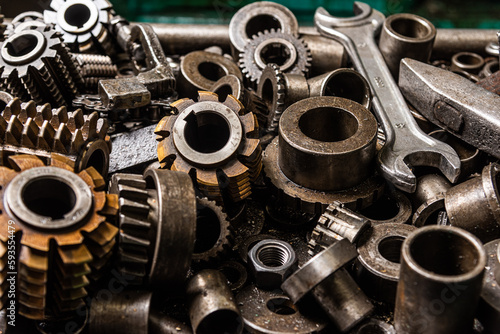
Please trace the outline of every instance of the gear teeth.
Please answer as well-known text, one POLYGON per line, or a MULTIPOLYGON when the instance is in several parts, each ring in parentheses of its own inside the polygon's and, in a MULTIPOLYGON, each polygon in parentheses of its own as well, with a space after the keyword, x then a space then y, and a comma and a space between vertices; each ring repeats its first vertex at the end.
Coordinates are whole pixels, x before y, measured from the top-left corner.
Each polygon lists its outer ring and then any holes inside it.
POLYGON ((111 79, 115 78, 118 73, 117 67, 109 56, 89 54, 75 54, 74 56, 81 70, 81 74, 83 78, 86 93, 96 93, 98 89, 98 84, 100 80, 111 79))
POLYGON ((270 62, 263 71, 260 79, 261 83, 259 84, 258 91, 259 95, 263 97, 264 82, 269 79, 273 88, 273 94, 272 101, 269 101, 267 117, 264 122, 266 125, 266 131, 273 132, 278 128, 280 118, 285 109, 286 93, 286 82, 283 74, 278 65, 271 63, 270 62))

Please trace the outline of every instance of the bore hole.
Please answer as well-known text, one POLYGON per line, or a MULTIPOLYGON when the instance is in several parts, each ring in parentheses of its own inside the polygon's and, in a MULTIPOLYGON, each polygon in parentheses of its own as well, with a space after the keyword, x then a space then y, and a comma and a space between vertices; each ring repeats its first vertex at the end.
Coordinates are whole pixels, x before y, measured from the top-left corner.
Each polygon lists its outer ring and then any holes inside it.
POLYGON ((257 258, 265 265, 269 267, 279 267, 285 265, 290 259, 290 253, 286 248, 279 245, 265 245, 257 250, 257 258))
POLYGON ((454 232, 447 230, 438 231, 432 230, 420 234, 414 239, 410 246, 410 253, 416 263, 424 269, 437 274, 451 276, 464 274, 473 270, 477 265, 479 257, 478 251, 472 243, 464 237, 454 232))
POLYGON ((224 84, 216 89, 214 92, 215 93, 218 95, 218 98, 220 102, 224 102, 227 98, 228 95, 233 94, 233 91, 231 85, 227 84, 224 84))
POLYGON ((278 42, 273 42, 267 44, 262 48, 259 56, 264 64, 274 63, 278 65, 278 66, 282 66, 291 58, 292 52, 295 52, 295 50, 291 50, 288 46, 282 43, 278 42))
POLYGON ((387 260, 394 263, 400 263, 401 248, 403 243, 405 239, 402 237, 396 236, 392 236, 384 239, 380 242, 378 246, 378 250, 382 256, 387 260))
POLYGON ((195 114, 193 113, 185 118, 186 123, 185 132, 186 141, 189 146, 196 151, 203 153, 210 153, 217 152, 225 146, 230 137, 230 129, 228 124, 225 119, 221 116, 212 112, 206 111, 208 112, 202 112, 195 114))
POLYGON ((483 61, 482 57, 478 55, 471 53, 460 53, 456 58, 457 62, 458 62, 465 65, 472 66, 478 66, 482 65, 483 61))
POLYGON ((343 110, 331 107, 319 107, 308 111, 302 115, 299 121, 299 128, 306 136, 312 139, 324 142, 335 142, 347 139, 355 134, 358 128, 358 123, 355 117, 343 110))
POLYGON ((356 102, 360 104, 364 105, 368 97, 366 93, 367 88, 364 81, 360 78, 358 74, 348 71, 343 71, 331 77, 331 78, 326 84, 325 89, 324 96, 333 96, 345 98, 356 102))
POLYGON ((7 49, 9 55, 13 57, 22 57, 28 54, 36 48, 38 44, 38 39, 35 35, 29 34, 23 34, 13 39, 6 45, 7 49))
POLYGON ((105 161, 106 161, 104 152, 100 149, 96 149, 91 155, 89 159, 88 158, 87 166, 84 167, 84 169, 88 167, 93 167, 101 174, 103 174, 105 167, 105 161))
POLYGON ((226 333, 237 333, 241 332, 243 324, 241 319, 239 315, 235 312, 230 310, 220 310, 213 312, 204 318, 200 323, 195 333, 203 334, 226 333))
POLYGON ((252 38, 254 34, 255 35, 265 30, 278 29, 283 29, 280 23, 277 19, 272 16, 263 14, 265 15, 258 15, 252 18, 247 22, 245 31, 248 38, 252 38))
POLYGON ((198 70, 201 75, 207 79, 215 82, 224 76, 227 75, 226 71, 219 65, 213 62, 201 62, 198 66, 198 70))
POLYGON ((68 184, 57 179, 47 177, 45 178, 36 179, 28 184, 22 191, 22 199, 28 209, 37 214, 42 216, 49 217, 54 220, 64 218, 64 215, 71 211, 74 207, 76 203, 76 195, 72 188, 68 184))
POLYGON ((272 312, 279 315, 292 315, 296 313, 297 311, 296 306, 289 300, 290 299, 277 297, 277 298, 270 299, 266 304, 267 308, 272 312))
POLYGON ((386 334, 387 332, 386 330, 382 328, 378 325, 374 324, 366 324, 358 329, 357 334, 386 334))
POLYGON ((241 277, 241 275, 239 271, 235 268, 230 266, 223 266, 218 269, 223 273, 227 280, 229 284, 230 285, 231 285, 239 281, 241 277))
POLYGON ((65 12, 64 17, 65 21, 70 25, 78 28, 82 28, 89 20, 91 16, 91 11, 86 5, 82 4, 75 4, 68 7, 65 12))
POLYGON ((399 18, 392 21, 391 24, 392 29, 397 33, 403 36, 411 38, 424 38, 431 33, 430 27, 417 20, 406 18, 399 18))
POLYGON ((371 205, 365 209, 361 210, 361 214, 370 219, 375 220, 387 220, 395 217, 399 213, 400 209, 399 202, 388 195, 384 195, 373 205, 371 205))
POLYGON ((203 253, 213 248, 216 244, 218 242, 221 231, 220 224, 218 217, 214 211, 207 207, 203 207, 198 210, 196 225, 196 239, 194 247, 194 253, 197 254, 203 253))

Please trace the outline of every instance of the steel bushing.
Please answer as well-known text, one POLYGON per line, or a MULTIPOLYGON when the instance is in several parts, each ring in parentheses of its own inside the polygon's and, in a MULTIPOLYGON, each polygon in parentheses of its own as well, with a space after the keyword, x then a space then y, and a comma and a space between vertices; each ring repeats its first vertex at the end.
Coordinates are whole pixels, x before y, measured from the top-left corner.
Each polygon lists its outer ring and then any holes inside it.
POLYGON ((448 180, 442 176, 437 174, 428 174, 418 178, 416 191, 411 195, 413 204, 415 211, 412 220, 412 224, 417 227, 421 227, 425 225, 436 224, 438 213, 445 210, 445 197, 446 193, 452 186, 448 180))

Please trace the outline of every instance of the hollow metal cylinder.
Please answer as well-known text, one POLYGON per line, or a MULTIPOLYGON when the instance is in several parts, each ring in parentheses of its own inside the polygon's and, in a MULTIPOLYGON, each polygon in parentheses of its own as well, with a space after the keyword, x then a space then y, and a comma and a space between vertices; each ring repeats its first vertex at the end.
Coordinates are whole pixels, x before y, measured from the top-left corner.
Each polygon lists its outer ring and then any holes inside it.
POLYGON ((479 299, 486 262, 486 254, 481 242, 474 236, 465 230, 448 226, 427 226, 416 230, 404 241, 401 252, 401 260, 400 279, 398 285, 395 312, 395 326, 397 333, 456 334, 469 333, 472 328, 475 310, 479 299))
POLYGON ((379 48, 393 76, 397 78, 399 74, 399 67, 401 59, 406 58, 410 58, 424 62, 429 60, 436 35, 436 30, 433 24, 429 21, 419 16, 412 14, 403 13, 392 15, 386 18, 380 35, 379 48))
POLYGON ((242 333, 243 329, 243 320, 232 293, 223 274, 217 270, 207 269, 198 273, 188 282, 187 289, 187 295, 189 306, 189 313, 192 329, 195 334, 220 333, 242 333))
POLYGON ((450 71, 465 71, 474 74, 478 74, 483 67, 485 63, 483 57, 478 54, 470 52, 459 52, 452 56, 451 62, 450 71))
POLYGON ((487 264, 482 287, 481 297, 476 314, 477 317, 485 329, 485 333, 492 334, 497 334, 500 329, 500 275, 495 276, 495 273, 499 274, 500 268, 500 253, 500 239, 496 239, 484 245, 487 256, 487 264))
POLYGON ((429 224, 437 224, 437 213, 445 210, 444 200, 446 192, 452 185, 447 179, 440 175, 436 174, 426 174, 426 175, 419 177, 417 181, 417 187, 415 193, 411 194, 412 203, 415 210, 413 217, 413 225, 419 227, 429 224))

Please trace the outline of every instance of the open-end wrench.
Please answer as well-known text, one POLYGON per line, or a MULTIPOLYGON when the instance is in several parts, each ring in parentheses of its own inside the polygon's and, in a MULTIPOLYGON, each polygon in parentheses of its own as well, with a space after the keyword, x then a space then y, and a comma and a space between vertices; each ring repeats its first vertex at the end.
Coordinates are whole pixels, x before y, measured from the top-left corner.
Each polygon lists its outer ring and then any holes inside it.
POLYGON ((457 154, 450 146, 427 135, 419 128, 410 111, 377 46, 375 39, 385 19, 383 14, 364 3, 354 1, 354 12, 355 16, 347 18, 332 17, 324 8, 320 7, 315 11, 315 24, 320 34, 333 39, 343 44, 354 66, 369 82, 373 95, 373 106, 377 117, 384 129, 386 136, 386 143, 378 155, 377 162, 384 177, 397 187, 407 192, 414 192, 416 188, 416 178, 410 168, 412 166, 426 166, 437 167, 452 183, 457 180, 460 170, 460 160, 457 154))

